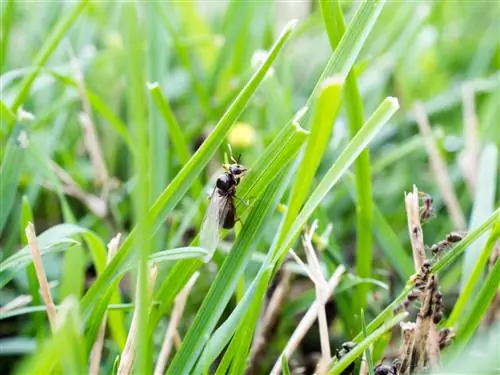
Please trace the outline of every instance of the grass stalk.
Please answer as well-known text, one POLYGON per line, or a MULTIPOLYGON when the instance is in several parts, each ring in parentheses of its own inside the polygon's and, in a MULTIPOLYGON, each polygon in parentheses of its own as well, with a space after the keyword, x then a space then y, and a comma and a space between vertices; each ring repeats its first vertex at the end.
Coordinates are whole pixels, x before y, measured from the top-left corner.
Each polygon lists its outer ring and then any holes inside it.
POLYGON ((47 315, 52 332, 54 332, 56 328, 56 310, 49 287, 39 248, 37 241, 35 229, 33 224, 29 222, 25 230, 28 245, 30 249, 38 280, 42 297, 46 306, 47 315))

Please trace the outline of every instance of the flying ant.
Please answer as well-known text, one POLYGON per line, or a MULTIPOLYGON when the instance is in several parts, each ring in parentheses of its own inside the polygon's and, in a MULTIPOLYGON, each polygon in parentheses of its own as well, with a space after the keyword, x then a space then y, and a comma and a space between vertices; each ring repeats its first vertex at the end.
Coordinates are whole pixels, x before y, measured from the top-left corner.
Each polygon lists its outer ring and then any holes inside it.
POLYGON ((220 228, 230 229, 234 227, 236 220, 236 211, 234 203, 234 198, 240 199, 236 195, 236 187, 248 169, 239 163, 240 156, 237 160, 233 158, 231 150, 229 147, 231 164, 227 163, 222 165, 225 172, 217 178, 216 183, 210 198, 210 204, 208 208, 201 228, 200 237, 200 245, 207 250, 210 255, 216 248, 219 240, 220 228))

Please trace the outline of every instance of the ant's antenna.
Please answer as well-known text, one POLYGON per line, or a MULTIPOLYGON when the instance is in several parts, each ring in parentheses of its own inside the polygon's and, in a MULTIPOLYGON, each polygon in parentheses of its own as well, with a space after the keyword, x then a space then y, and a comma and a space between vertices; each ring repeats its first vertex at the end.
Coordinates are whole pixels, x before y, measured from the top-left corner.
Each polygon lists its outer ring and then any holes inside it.
POLYGON ((228 149, 231 162, 235 163, 239 163, 234 159, 231 146, 228 142, 228 149))

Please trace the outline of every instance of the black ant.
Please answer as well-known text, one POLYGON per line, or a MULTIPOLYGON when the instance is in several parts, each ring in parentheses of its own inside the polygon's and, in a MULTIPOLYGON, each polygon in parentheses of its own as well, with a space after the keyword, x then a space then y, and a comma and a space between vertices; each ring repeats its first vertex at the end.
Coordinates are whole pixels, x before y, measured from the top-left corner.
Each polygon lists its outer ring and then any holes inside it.
POLYGON ((464 237, 465 233, 456 232, 452 232, 448 234, 447 233, 445 240, 439 241, 438 243, 434 244, 430 247, 430 251, 432 252, 433 256, 437 256, 438 255, 444 250, 448 248, 452 247, 452 245, 457 243, 461 241, 464 237))
POLYGON ((419 196, 421 200, 422 198, 423 205, 420 209, 420 218, 421 222, 425 223, 427 221, 431 219, 435 216, 433 205, 433 198, 428 194, 424 192, 419 192, 419 196))
MULTIPOLYGON (((335 357, 339 360, 340 360, 346 355, 357 345, 356 343, 351 341, 348 341, 341 344, 341 347, 336 349, 335 357)), ((355 362, 352 362, 349 366, 340 373, 340 375, 352 375, 354 371, 355 367, 355 362)))

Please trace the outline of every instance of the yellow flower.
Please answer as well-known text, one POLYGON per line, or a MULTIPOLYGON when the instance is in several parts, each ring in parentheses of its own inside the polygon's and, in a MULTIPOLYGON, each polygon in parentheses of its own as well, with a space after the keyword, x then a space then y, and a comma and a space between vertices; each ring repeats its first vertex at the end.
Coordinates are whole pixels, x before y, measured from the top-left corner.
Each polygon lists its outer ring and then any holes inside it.
POLYGON ((236 148, 246 148, 252 146, 255 142, 256 135, 254 128, 250 124, 242 122, 237 122, 231 129, 228 135, 228 140, 230 144, 236 148))

